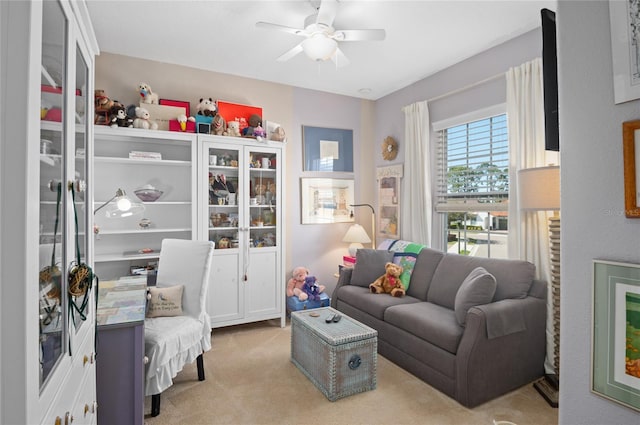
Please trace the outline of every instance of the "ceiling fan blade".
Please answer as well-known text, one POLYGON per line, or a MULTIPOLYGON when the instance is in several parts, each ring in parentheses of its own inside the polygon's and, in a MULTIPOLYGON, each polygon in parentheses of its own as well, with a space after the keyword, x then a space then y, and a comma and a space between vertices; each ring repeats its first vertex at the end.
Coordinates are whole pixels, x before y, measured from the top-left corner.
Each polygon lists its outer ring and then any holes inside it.
POLYGON ((259 28, 274 30, 277 30, 285 32, 296 35, 306 35, 304 29, 300 29, 272 23, 260 21, 256 23, 256 27, 259 28))
POLYGON ((349 65, 350 61, 349 60, 339 48, 337 48, 333 55, 332 54, 331 59, 338 68, 341 67, 349 65))
POLYGON ((362 29, 358 30, 340 30, 335 32, 333 38, 339 41, 373 41, 384 40, 386 36, 386 31, 383 29, 362 29))
POLYGON ((303 51, 302 43, 300 43, 276 59, 277 61, 282 62, 286 61, 292 58, 303 51))
POLYGON ((336 16, 338 5, 337 0, 322 0, 319 7, 317 16, 316 21, 317 24, 323 24, 328 27, 332 27, 333 22, 336 16))

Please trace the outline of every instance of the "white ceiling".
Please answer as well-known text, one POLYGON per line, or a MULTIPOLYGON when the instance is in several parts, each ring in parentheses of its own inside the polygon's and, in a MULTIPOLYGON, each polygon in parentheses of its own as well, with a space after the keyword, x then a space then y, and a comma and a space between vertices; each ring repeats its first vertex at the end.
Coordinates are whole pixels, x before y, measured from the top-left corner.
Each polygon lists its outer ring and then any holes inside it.
POLYGON ((334 24, 335 29, 386 29, 385 41, 342 42, 339 46, 351 62, 348 66, 337 68, 333 62, 314 62, 301 53, 285 63, 275 59, 302 41, 301 37, 283 32, 256 28, 256 21, 265 21, 302 29, 306 17, 314 13, 317 1, 238 0, 234 1, 148 0, 138 1, 88 0, 88 7, 101 51, 170 63, 300 87, 374 100, 407 86, 454 64, 540 26, 540 8, 556 9, 556 1, 535 0, 405 1, 362 1, 340 0, 334 24))

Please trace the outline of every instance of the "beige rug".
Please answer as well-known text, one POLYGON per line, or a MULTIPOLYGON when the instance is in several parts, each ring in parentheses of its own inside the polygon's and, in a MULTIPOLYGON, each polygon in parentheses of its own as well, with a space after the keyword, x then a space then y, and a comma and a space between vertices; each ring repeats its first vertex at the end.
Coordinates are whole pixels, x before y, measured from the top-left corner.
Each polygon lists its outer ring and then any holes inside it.
POLYGON ((472 409, 467 409, 383 357, 378 355, 377 389, 330 402, 290 361, 290 325, 281 329, 277 320, 213 330, 213 349, 205 354, 206 381, 198 382, 195 364, 187 366, 174 380, 174 385, 162 394, 161 414, 155 418, 150 417, 150 396, 145 399, 145 421, 147 425, 182 424, 196 425, 203 424, 381 424, 493 425, 505 421, 520 425, 557 425, 557 410, 550 407, 530 384, 502 397, 472 409))

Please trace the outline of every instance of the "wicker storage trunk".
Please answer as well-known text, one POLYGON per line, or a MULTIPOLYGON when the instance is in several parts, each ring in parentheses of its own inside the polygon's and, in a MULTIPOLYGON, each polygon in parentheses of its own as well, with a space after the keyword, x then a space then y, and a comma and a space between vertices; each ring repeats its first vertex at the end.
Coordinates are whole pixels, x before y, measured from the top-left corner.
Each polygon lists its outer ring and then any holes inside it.
POLYGON ((377 346, 377 331, 354 320, 341 313, 342 319, 336 323, 326 323, 325 319, 329 314, 339 312, 329 307, 305 311, 291 312, 291 360, 316 386, 331 401, 376 388, 377 346))

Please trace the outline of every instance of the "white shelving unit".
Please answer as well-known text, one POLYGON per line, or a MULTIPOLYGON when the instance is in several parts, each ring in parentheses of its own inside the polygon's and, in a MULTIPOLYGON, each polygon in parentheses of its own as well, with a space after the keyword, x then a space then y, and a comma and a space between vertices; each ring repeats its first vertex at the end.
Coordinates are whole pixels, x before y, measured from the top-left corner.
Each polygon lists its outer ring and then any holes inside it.
POLYGON ((147 183, 164 192, 155 202, 142 202, 146 209, 142 214, 123 218, 107 218, 102 210, 96 212, 94 234, 96 273, 103 279, 110 279, 129 274, 132 267, 144 267, 157 260, 162 239, 167 238, 192 239, 196 237, 196 227, 197 214, 196 201, 197 139, 196 135, 188 133, 96 126, 94 164, 95 181, 94 190, 94 210, 113 197, 117 189, 123 189, 133 201, 141 202, 133 192, 147 183), (160 153, 162 159, 141 159, 128 157, 131 151, 160 153), (139 223, 144 218, 151 220, 149 228, 142 228, 139 223), (152 249, 152 254, 142 251, 152 249))

